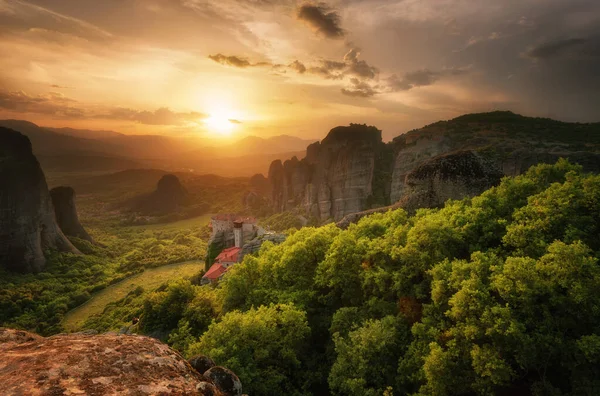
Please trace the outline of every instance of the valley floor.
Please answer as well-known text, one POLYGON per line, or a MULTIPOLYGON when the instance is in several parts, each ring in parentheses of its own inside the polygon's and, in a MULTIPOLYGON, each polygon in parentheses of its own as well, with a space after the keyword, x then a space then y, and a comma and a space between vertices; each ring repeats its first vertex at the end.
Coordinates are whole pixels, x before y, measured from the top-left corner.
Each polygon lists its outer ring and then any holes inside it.
POLYGON ((188 261, 185 262, 148 269, 143 272, 127 278, 116 284, 110 286, 93 295, 88 301, 68 312, 64 317, 62 324, 67 331, 75 331, 79 329, 86 320, 93 315, 102 313, 105 307, 110 303, 115 302, 123 298, 132 291, 141 286, 147 290, 151 290, 170 280, 192 276, 204 268, 204 261, 188 261))

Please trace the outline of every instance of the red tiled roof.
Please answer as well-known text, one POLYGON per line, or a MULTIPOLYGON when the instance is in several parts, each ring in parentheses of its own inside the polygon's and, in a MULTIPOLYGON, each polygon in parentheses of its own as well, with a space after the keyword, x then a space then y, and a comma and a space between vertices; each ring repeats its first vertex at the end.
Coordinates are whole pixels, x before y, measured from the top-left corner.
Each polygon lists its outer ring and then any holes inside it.
POLYGON ((228 268, 226 268, 222 265, 220 263, 216 263, 211 266, 211 267, 205 274, 203 277, 211 280, 215 280, 217 279, 226 272, 227 272, 228 268))
POLYGON ((240 253, 242 249, 237 247, 230 247, 232 248, 225 249, 215 258, 215 262, 219 263, 220 262, 237 262, 239 257, 239 253, 240 253))

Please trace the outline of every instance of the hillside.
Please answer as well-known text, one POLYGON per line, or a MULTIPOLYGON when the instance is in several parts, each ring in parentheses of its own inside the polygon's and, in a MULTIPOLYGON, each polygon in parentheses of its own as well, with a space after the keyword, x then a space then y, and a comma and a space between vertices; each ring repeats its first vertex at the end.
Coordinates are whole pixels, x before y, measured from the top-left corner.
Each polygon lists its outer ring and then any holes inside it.
POLYGON ((231 270, 215 288, 197 286, 191 281, 174 282, 156 290, 133 292, 84 324, 84 328, 104 331, 121 325, 123 317, 142 316, 141 332, 168 334, 169 343, 188 357, 202 351, 238 373, 249 394, 272 395, 290 394, 379 395, 385 394, 440 395, 596 395, 599 388, 600 302, 600 268, 597 263, 600 252, 600 176, 583 172, 581 167, 562 160, 553 165, 536 165, 520 176, 504 178, 499 185, 471 199, 447 202, 443 208, 424 210, 411 217, 403 208, 368 216, 342 231, 333 224, 292 232, 283 244, 264 246, 256 256, 248 256, 231 270))
POLYGON ((282 211, 300 207, 310 216, 323 221, 328 219, 339 220, 349 214, 397 203, 410 210, 422 207, 434 207, 442 205, 447 199, 461 199, 466 196, 473 196, 500 182, 501 177, 519 175, 536 163, 553 163, 562 156, 582 165, 588 171, 600 171, 600 124, 565 123, 548 119, 526 117, 509 112, 487 113, 465 115, 449 121, 441 121, 399 136, 385 145, 377 128, 357 124, 333 129, 323 141, 309 146, 303 160, 274 161, 271 166, 270 181, 273 188, 272 199, 277 210, 282 211))

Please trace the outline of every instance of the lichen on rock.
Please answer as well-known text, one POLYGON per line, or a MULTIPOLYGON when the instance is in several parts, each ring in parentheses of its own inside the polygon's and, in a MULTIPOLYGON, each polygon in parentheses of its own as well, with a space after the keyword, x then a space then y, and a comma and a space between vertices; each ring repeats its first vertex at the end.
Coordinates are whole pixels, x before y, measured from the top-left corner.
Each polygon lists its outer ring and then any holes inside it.
POLYGON ((206 395, 217 396, 230 395, 232 388, 241 395, 241 382, 231 371, 222 368, 214 372, 212 376, 204 376, 198 372, 179 354, 158 340, 144 336, 111 334, 93 335, 83 333, 58 335, 46 338, 22 331, 0 328, 0 394, 7 395, 155 395, 206 395))

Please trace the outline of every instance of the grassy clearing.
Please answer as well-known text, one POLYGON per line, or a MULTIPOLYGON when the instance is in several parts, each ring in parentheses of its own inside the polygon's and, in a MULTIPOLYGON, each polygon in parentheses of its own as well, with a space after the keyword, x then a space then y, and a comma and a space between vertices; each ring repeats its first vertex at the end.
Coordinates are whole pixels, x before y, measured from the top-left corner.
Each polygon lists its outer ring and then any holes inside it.
POLYGON ((208 224, 212 215, 210 214, 200 216, 196 217, 178 221, 169 223, 163 223, 148 225, 134 226, 130 227, 133 229, 137 229, 162 230, 171 230, 177 228, 186 229, 184 228, 199 227, 204 226, 208 224))
POLYGON ((149 269, 141 273, 130 277, 116 284, 110 286, 93 295, 92 298, 82 305, 68 312, 65 316, 62 324, 67 331, 72 331, 77 330, 86 319, 92 315, 101 313, 108 304, 123 298, 131 291, 140 286, 147 290, 150 290, 159 286, 169 280, 191 276, 197 273, 204 268, 204 261, 191 261, 149 269))

